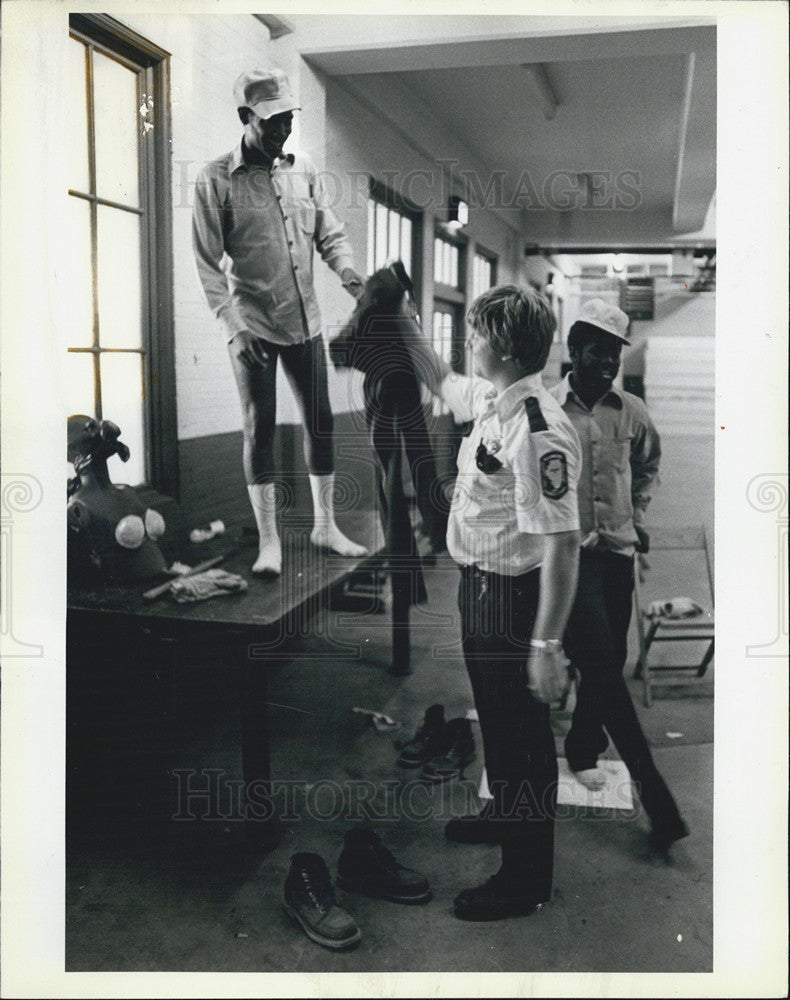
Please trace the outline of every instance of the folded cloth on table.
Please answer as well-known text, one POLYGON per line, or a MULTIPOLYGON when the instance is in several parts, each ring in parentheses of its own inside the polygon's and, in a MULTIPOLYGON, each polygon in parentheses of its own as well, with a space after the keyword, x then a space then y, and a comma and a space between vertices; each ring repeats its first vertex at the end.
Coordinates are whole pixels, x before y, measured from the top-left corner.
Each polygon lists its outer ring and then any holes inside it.
POLYGON ((180 603, 195 602, 218 596, 244 591, 248 586, 246 580, 238 574, 231 573, 221 569, 214 568, 195 575, 171 581, 169 589, 174 599, 180 603))
POLYGON ((677 597, 672 599, 662 601, 658 600, 650 603, 645 613, 646 616, 651 618, 660 617, 671 619, 681 619, 698 616, 704 613, 704 609, 694 601, 686 597, 677 597))

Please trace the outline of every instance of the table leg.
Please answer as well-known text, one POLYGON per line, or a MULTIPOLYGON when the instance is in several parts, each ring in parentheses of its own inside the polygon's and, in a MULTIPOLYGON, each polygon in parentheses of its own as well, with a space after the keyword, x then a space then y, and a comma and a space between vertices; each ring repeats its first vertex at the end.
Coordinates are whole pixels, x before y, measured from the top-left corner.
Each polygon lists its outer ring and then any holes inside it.
POLYGON ((248 842, 257 849, 265 852, 276 847, 280 840, 281 830, 276 814, 272 790, 267 695, 267 666, 265 661, 248 659, 245 652, 240 689, 241 711, 242 763, 245 788, 245 834, 248 842))
POLYGON ((407 675, 411 673, 410 658, 409 614, 411 601, 412 575, 411 570, 394 570, 391 575, 392 591, 392 665, 389 672, 394 675, 407 675))

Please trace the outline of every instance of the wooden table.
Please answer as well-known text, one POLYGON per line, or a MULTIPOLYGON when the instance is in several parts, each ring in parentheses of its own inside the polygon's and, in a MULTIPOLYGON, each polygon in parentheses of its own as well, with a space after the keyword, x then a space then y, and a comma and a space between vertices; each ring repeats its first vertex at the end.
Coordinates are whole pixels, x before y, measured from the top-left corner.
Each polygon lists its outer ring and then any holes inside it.
MULTIPOLYGON (((282 531, 284 554, 283 574, 278 578, 257 579, 249 571, 255 556, 255 537, 222 537, 181 552, 180 559, 191 566, 224 552, 220 568, 242 575, 249 583, 246 591, 190 604, 177 604, 169 594, 150 602, 141 596, 156 580, 134 585, 83 581, 69 584, 67 631, 67 767, 71 776, 76 766, 68 746, 91 743, 89 712, 92 689, 88 673, 112 684, 113 673, 125 675, 133 702, 152 706, 152 723, 138 734, 140 742, 166 739, 173 699, 179 696, 173 685, 174 666, 194 662, 220 672, 236 689, 239 703, 243 779, 246 798, 245 833, 264 850, 276 843, 276 832, 270 811, 261 805, 271 790, 270 748, 267 709, 267 669, 273 660, 286 658, 289 638, 303 633, 312 616, 349 577, 376 558, 347 559, 311 546, 306 526, 285 526, 282 531), (145 687, 152 676, 157 679, 150 692, 145 687)), ((375 554, 384 543, 376 513, 362 511, 354 516, 353 534, 375 554)), ((135 759, 135 731, 128 733, 129 759, 135 759)))

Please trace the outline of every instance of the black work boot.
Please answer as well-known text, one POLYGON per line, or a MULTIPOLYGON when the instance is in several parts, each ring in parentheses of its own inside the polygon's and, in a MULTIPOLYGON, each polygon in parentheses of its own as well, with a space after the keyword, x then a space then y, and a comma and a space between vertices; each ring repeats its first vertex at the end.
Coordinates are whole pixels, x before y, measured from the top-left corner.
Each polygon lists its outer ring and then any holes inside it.
POLYGON ((429 760, 422 769, 423 778, 432 783, 441 783, 463 775, 464 767, 475 759, 475 751, 474 740, 470 720, 459 717, 446 723, 444 744, 438 755, 429 760))
POLYGON ((431 706, 426 710, 423 722, 412 739, 403 746, 396 764, 405 768, 411 768, 420 767, 441 751, 444 745, 445 723, 443 704, 436 704, 431 706))
POLYGON ((339 858, 337 885, 344 890, 406 904, 416 904, 428 902, 432 897, 427 879, 420 873, 402 866, 382 844, 377 834, 365 828, 351 830, 346 833, 344 847, 339 858))
POLYGON ((284 905, 286 910, 302 927, 309 938, 325 947, 336 950, 347 948, 357 944, 361 938, 361 931, 351 916, 337 904, 329 872, 323 859, 317 854, 304 852, 293 855, 290 870, 284 885, 284 905))
POLYGON ((526 916, 536 911, 546 900, 535 899, 513 887, 512 882, 498 872, 481 886, 462 891, 456 898, 454 904, 454 913, 459 919, 471 921, 490 921, 519 916, 526 916))

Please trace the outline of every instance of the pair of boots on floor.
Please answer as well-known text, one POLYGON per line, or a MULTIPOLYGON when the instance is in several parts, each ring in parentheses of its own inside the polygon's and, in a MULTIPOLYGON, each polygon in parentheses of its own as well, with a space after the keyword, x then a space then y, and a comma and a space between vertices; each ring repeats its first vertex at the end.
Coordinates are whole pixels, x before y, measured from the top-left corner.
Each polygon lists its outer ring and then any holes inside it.
MULTIPOLYGON (((283 900, 286 911, 302 928, 310 939, 329 949, 340 950, 356 946, 363 935, 353 916, 338 904, 328 866, 320 855, 301 851, 292 856, 290 869, 285 881, 283 900)), ((428 903, 433 895, 425 876, 400 864, 372 830, 365 827, 348 831, 337 867, 337 886, 345 891, 410 905, 428 903)), ((515 894, 505 872, 501 871, 479 887, 462 891, 455 899, 454 911, 457 918, 474 921, 497 920, 505 917, 527 915, 538 909, 544 900, 537 901, 515 894)))
MULTIPOLYGON (((279 575, 282 570, 282 549, 276 522, 278 499, 276 483, 271 482, 248 485, 248 491, 259 535, 259 553, 252 567, 253 574, 264 576, 279 575)), ((312 543, 318 547, 328 549, 342 556, 359 558, 367 553, 367 549, 347 538, 340 530, 335 521, 334 508, 335 474, 309 475, 314 515, 314 525, 310 538, 312 543)))
POLYGON ((421 776, 428 782, 437 784, 463 776, 464 768, 475 759, 475 744, 470 721, 464 717, 445 721, 444 706, 436 703, 427 709, 422 723, 411 740, 401 745, 397 764, 405 769, 422 767, 421 776))
MULTIPOLYGON (((320 854, 301 852, 293 855, 284 888, 284 907, 312 941, 334 950, 354 947, 361 939, 361 930, 352 916, 338 904, 327 865, 320 854)), ((346 891, 406 904, 424 904, 433 897, 425 876, 400 864, 372 830, 362 828, 348 831, 338 863, 337 886, 346 891)))

